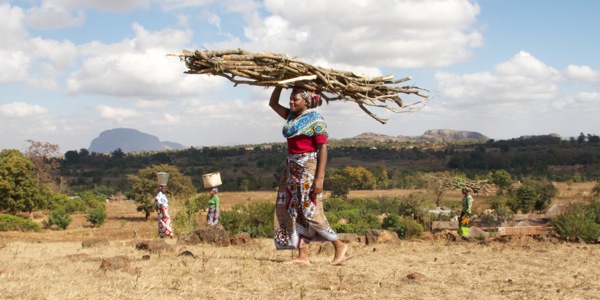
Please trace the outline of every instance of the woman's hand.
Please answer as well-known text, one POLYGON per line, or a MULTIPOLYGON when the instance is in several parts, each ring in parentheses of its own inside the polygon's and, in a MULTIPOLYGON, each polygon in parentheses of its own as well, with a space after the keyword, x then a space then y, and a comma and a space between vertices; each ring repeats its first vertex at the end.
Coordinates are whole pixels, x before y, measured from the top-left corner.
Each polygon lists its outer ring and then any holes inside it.
POLYGON ((323 182, 324 182, 323 178, 318 178, 314 180, 310 193, 311 193, 311 197, 314 199, 316 199, 317 195, 318 195, 323 192, 323 182))

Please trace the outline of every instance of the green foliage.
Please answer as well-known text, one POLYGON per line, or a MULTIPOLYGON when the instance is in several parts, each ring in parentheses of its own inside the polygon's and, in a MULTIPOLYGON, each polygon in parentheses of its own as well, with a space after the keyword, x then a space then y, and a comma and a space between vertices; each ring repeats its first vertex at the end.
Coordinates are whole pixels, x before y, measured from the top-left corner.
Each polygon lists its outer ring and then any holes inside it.
POLYGON ((426 195, 420 192, 414 192, 409 194, 408 198, 403 198, 400 202, 397 210, 397 214, 401 216, 411 217, 417 219, 422 219, 425 213, 426 207, 427 199, 426 195))
POLYGON ((535 205, 538 200, 538 196, 536 192, 534 187, 526 185, 523 185, 517 189, 516 194, 515 193, 518 206, 518 209, 524 213, 528 213, 534 211, 535 205))
POLYGON ((576 241, 577 239, 581 239, 588 243, 595 243, 599 241, 600 235, 600 203, 594 201, 589 204, 579 203, 570 204, 567 212, 558 216, 551 221, 557 234, 566 240, 571 241, 576 241))
POLYGON ((339 174, 338 172, 329 172, 326 176, 325 185, 324 189, 331 191, 331 197, 347 199, 347 197, 350 191, 350 182, 345 178, 343 174, 339 174))
POLYGON ((501 169, 499 170, 495 170, 491 175, 491 181, 497 186, 499 190, 505 190, 509 188, 512 184, 512 181, 511 174, 505 170, 501 169))
POLYGON ((97 227, 101 226, 105 221, 107 216, 105 204, 99 204, 96 208, 91 211, 86 217, 86 219, 92 226, 97 227))
MULTIPOLYGON (((340 197, 346 199, 350 190, 371 190, 377 188, 377 178, 367 169, 361 166, 355 168, 347 166, 339 169, 328 171, 325 182, 325 189, 330 190, 332 194, 332 197, 340 197)), ((378 175, 387 178, 387 172, 378 169, 378 175)))
POLYGON ((58 229, 62 229, 62 230, 66 229, 71 222, 72 220, 69 213, 64 209, 56 209, 58 210, 53 210, 50 214, 47 220, 42 221, 42 225, 47 229, 51 229, 54 224, 58 229))
POLYGON ((372 173, 375 178, 376 184, 376 188, 379 189, 386 189, 390 187, 391 183, 391 181, 386 168, 385 165, 378 165, 370 167, 367 169, 372 173))
POLYGON ((341 210, 351 209, 352 207, 351 203, 344 201, 346 200, 339 198, 336 197, 332 198, 324 199, 323 204, 325 213, 330 212, 341 210))
MULTIPOLYGON (((405 216, 417 219, 423 222, 428 222, 430 217, 426 213, 426 195, 422 193, 413 193, 406 197, 401 197, 393 198, 385 197, 378 199, 369 199, 357 198, 346 201, 339 198, 331 198, 324 201, 324 207, 325 213, 332 227, 336 232, 343 233, 351 233, 364 234, 367 230, 375 228, 381 228, 381 222, 378 216, 384 214, 392 214, 405 216), (344 222, 340 223, 343 218, 344 222)), ((421 225, 421 233, 423 228, 421 225)))
MULTIPOLYGON (((233 206, 230 210, 222 210, 220 213, 219 222, 228 232, 236 234, 244 232, 247 228, 248 220, 249 215, 247 211, 247 207, 241 204, 233 206)), ((268 218, 272 219, 275 217, 272 215, 268 218)))
POLYGON ((177 212, 173 218, 173 223, 174 231, 179 232, 186 232, 194 230, 198 228, 198 223, 196 219, 197 214, 201 210, 206 210, 208 207, 209 194, 202 194, 194 198, 186 199, 183 203, 183 207, 177 212))
POLYGON ((38 232, 41 230, 38 224, 32 221, 16 216, 5 214, 0 214, 0 231, 31 231, 38 232))
POLYGON ((510 205, 510 198, 505 196, 497 196, 492 199, 491 203, 491 207, 494 211, 496 221, 500 223, 506 221, 513 219, 514 215, 513 211, 510 205))
POLYGON ((542 211, 550 206, 554 197, 558 195, 558 190, 551 182, 545 181, 526 179, 523 184, 523 185, 516 190, 509 189, 507 195, 511 199, 508 201, 508 205, 515 213, 519 211, 526 213, 537 211, 542 211))
POLYGON ((405 218, 395 214, 392 214, 383 219, 382 225, 381 225, 383 229, 395 231, 401 239, 408 239, 421 236, 423 232, 423 226, 417 222, 411 219, 405 218))
POLYGON ((254 238, 272 238, 274 230, 274 216, 275 206, 273 203, 263 202, 251 203, 247 206, 239 205, 234 206, 231 210, 222 211, 219 220, 219 224, 222 224, 227 231, 236 234, 246 232, 250 234, 254 238))
POLYGON ((0 209, 8 212, 12 214, 19 212, 32 212, 37 206, 37 201, 42 199, 38 183, 33 175, 34 169, 33 163, 18 150, 10 149, 5 149, 0 152, 0 209))
POLYGON ((49 209, 53 210, 64 210, 67 214, 78 213, 84 213, 88 212, 90 208, 95 208, 98 204, 97 202, 93 202, 88 205, 82 198, 78 196, 68 197, 62 194, 51 194, 49 202, 49 209))
POLYGON ((358 235, 358 232, 356 232, 356 226, 355 226, 351 224, 344 224, 335 223, 331 224, 332 229, 337 233, 357 233, 358 235))
POLYGON ((559 190, 551 182, 545 181, 535 181, 533 185, 538 195, 538 201, 534 204, 534 209, 538 211, 542 211, 549 207, 552 203, 552 199, 559 194, 559 190))

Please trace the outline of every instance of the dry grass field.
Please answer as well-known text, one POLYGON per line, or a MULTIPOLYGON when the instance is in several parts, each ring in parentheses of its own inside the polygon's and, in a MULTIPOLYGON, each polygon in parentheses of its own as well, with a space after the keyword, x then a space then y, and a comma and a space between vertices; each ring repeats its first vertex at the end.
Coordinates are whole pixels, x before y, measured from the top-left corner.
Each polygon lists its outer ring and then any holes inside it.
MULTIPOLYGON (((203 244, 190 246, 178 244, 177 238, 164 241, 174 247, 172 251, 156 253, 136 249, 135 245, 142 240, 158 241, 155 220, 145 222, 130 201, 107 203, 108 219, 101 228, 90 228, 82 215, 73 215, 73 221, 67 230, 36 233, 0 232, 0 299, 306 299, 600 299, 600 246, 559 242, 556 238, 540 241, 525 237, 508 240, 448 240, 445 235, 429 235, 423 239, 403 241, 400 245, 351 243, 349 253, 353 258, 338 267, 328 264, 334 254, 329 249, 319 253, 319 245, 313 243, 310 248, 312 265, 306 266, 280 264, 291 257, 292 251, 276 251, 271 239, 261 239, 252 244, 225 247, 203 244), (101 268, 102 262, 113 257, 124 257, 130 264, 119 271, 101 268), (109 243, 83 248, 83 241, 108 237, 109 243), (196 257, 178 255, 186 250, 196 257)), ((273 192, 234 193, 222 192, 221 196, 224 210, 234 204, 252 201, 272 201, 273 192)), ((565 203, 583 196, 592 189, 575 185, 570 189, 562 188, 557 201, 565 203)), ((350 197, 374 197, 387 196, 384 191, 374 191, 370 194, 353 193, 350 197)), ((404 191, 388 191, 399 194, 404 191)))

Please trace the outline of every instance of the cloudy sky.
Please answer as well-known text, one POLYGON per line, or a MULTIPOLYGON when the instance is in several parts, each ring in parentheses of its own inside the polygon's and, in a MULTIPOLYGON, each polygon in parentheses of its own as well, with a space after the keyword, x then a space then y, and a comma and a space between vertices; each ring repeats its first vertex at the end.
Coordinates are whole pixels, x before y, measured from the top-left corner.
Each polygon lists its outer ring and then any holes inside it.
MULTIPOLYGON (((375 112, 390 120, 384 125, 369 117, 352 102, 333 102, 318 109, 326 118, 331 138, 346 138, 369 132, 391 135, 417 136, 430 129, 446 129, 476 131, 494 139, 508 139, 525 135, 557 133, 564 137, 578 136, 580 132, 600 134, 598 115, 600 111, 600 20, 600 1, 495 0, 479 1, 457 0, 266 0, 262 1, 242 0, 42 0, 0 1, 0 148, 25 149, 30 139, 59 145, 62 153, 87 147, 104 129, 131 128, 189 146, 237 145, 284 141, 281 135, 282 121, 267 105, 271 89, 252 86, 236 86, 221 77, 183 74, 187 67, 176 57, 165 56, 185 50, 220 50, 240 48, 254 52, 271 52, 290 55, 297 59, 323 67, 360 72, 371 76, 394 75, 398 78, 413 77, 409 83, 429 90, 430 99, 420 111, 409 113, 375 112)), ((407 97, 407 103, 419 100, 407 97)))

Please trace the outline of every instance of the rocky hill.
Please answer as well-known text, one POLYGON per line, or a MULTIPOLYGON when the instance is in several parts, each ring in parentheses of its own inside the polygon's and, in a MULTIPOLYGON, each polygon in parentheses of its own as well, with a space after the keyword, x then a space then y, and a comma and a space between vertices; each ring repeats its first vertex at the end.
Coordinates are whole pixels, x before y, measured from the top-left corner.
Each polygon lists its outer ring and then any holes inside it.
POLYGON ((159 151, 172 149, 176 150, 185 149, 185 146, 177 143, 165 141, 160 141, 158 137, 141 132, 135 129, 125 128, 118 128, 104 131, 96 138, 92 141, 90 147, 87 149, 91 152, 102 153, 109 153, 115 151, 116 149, 120 149, 124 152, 159 151))
POLYGON ((350 139, 357 141, 370 142, 390 142, 423 141, 427 142, 440 143, 474 142, 485 142, 490 139, 482 134, 477 132, 467 131, 461 131, 446 129, 435 129, 431 130, 428 130, 423 134, 419 136, 392 136, 374 133, 363 133, 350 139))

